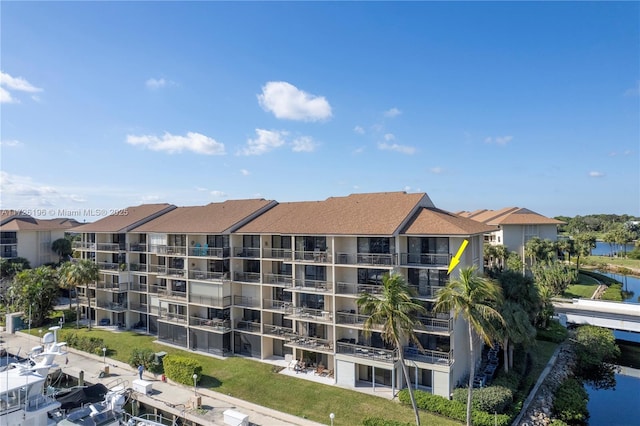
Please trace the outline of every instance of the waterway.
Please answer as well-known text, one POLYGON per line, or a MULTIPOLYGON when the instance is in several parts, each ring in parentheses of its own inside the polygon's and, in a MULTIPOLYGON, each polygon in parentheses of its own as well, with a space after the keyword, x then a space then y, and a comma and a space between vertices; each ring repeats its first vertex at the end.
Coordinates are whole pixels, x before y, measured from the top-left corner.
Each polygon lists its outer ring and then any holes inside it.
POLYGON ((613 246, 608 243, 601 241, 597 241, 595 248, 592 249, 591 254, 594 256, 608 256, 616 252, 628 252, 634 250, 634 244, 618 245, 614 244, 613 246))

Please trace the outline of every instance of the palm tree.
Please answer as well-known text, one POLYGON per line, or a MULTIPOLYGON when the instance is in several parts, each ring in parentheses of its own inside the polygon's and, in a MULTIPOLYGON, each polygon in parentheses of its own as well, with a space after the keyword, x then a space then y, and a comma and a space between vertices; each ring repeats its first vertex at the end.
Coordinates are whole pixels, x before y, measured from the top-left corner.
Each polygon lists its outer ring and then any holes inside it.
POLYGON ((509 368, 513 368, 513 356, 515 344, 525 344, 535 339, 536 331, 525 309, 517 301, 511 300, 507 300, 500 306, 500 314, 504 321, 505 325, 502 329, 503 348, 504 358, 504 371, 508 374, 509 368))
POLYGON ((494 339, 500 335, 496 327, 496 321, 504 325, 504 320, 494 306, 499 306, 502 301, 501 287, 494 282, 476 275, 476 266, 471 266, 460 270, 459 278, 450 280, 448 284, 438 292, 437 298, 434 308, 436 312, 453 313, 455 320, 461 315, 467 321, 470 349, 470 370, 467 403, 466 421, 467 425, 471 425, 472 390, 475 372, 475 362, 474 339, 476 335, 480 337, 490 346, 494 347, 494 339))
POLYGON ((412 291, 400 274, 384 274, 382 281, 382 294, 375 294, 364 293, 358 298, 357 302, 361 312, 369 316, 364 323, 364 333, 367 337, 374 329, 380 330, 383 341, 394 346, 398 353, 399 359, 407 385, 416 420, 416 425, 420 426, 420 419, 407 368, 405 364, 402 343, 408 339, 413 342, 422 350, 422 346, 414 332, 414 327, 419 324, 418 315, 427 313, 426 308, 412 299, 412 291))
POLYGON ((495 255, 500 261, 500 269, 504 269, 506 260, 509 256, 509 252, 506 246, 501 244, 495 246, 495 255))
MULTIPOLYGON (((79 286, 84 286, 99 279, 99 266, 91 260, 83 259, 78 261, 70 262, 67 267, 66 263, 62 268, 63 280, 69 288, 75 288, 79 286)), ((88 306, 88 328, 91 329, 91 305, 90 292, 87 290, 88 306)))

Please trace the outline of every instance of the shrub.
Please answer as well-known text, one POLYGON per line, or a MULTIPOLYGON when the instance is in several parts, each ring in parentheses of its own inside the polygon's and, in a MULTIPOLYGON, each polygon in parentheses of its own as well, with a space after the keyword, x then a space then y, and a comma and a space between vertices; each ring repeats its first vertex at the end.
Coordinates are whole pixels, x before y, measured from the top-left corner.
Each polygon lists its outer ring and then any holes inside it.
POLYGON ((505 373, 501 370, 496 376, 492 383, 493 386, 499 386, 507 388, 511 390, 513 395, 519 388, 520 383, 523 377, 518 373, 512 370, 507 373, 505 373))
POLYGON ((199 380, 202 372, 202 366, 196 361, 190 358, 178 355, 168 355, 163 358, 164 371, 167 378, 181 384, 189 385, 193 385, 193 375, 194 373, 198 375, 197 381, 199 380))
MULTIPOLYGON (((498 413, 503 414, 513 402, 513 394, 511 389, 501 386, 490 386, 474 390, 472 394, 472 405, 473 409, 490 413, 498 413)), ((453 397, 454 400, 466 404, 468 393, 468 388, 458 388, 454 390, 453 397)))
POLYGON ((143 365, 144 369, 156 374, 162 373, 162 364, 156 362, 155 358, 155 354, 152 349, 145 348, 147 349, 134 349, 131 354, 129 358, 128 363, 131 367, 136 368, 140 365, 143 365))
POLYGON ((587 409, 588 395, 581 382, 574 378, 568 378, 560 384, 554 396, 553 411, 557 418, 571 425, 579 425, 586 424, 589 415, 587 409))
POLYGON ((567 329, 561 325, 558 321, 550 321, 546 329, 537 329, 537 334, 536 338, 540 340, 553 342, 555 343, 559 343, 563 342, 566 338, 568 334, 567 329))
POLYGON ((362 424, 364 426, 411 426, 413 423, 400 422, 398 421, 385 419, 377 417, 369 417, 365 418, 362 424))
POLYGON ((105 345, 104 340, 100 338, 83 336, 79 336, 76 332, 70 332, 65 330, 61 330, 60 337, 60 341, 65 341, 69 347, 97 355, 103 355, 102 349, 105 345))

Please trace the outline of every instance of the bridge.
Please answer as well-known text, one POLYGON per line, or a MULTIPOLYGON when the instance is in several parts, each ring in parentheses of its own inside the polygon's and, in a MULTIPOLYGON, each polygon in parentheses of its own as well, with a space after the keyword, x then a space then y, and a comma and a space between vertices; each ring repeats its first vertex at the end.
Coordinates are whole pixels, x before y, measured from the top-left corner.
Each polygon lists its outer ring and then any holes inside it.
POLYGON ((561 318, 565 317, 567 323, 580 324, 587 324, 616 330, 640 333, 640 304, 635 304, 586 299, 576 299, 566 300, 555 300, 553 303, 555 311, 561 318))

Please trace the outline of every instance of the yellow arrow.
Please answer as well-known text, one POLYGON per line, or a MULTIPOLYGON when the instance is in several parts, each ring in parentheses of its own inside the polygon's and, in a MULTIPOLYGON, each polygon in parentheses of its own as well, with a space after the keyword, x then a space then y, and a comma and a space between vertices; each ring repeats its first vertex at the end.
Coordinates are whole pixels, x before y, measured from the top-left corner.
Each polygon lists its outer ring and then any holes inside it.
POLYGON ((464 251, 468 243, 468 240, 464 239, 462 243, 456 254, 451 260, 450 265, 449 265, 447 274, 450 274, 454 268, 459 264, 460 258, 464 251))

